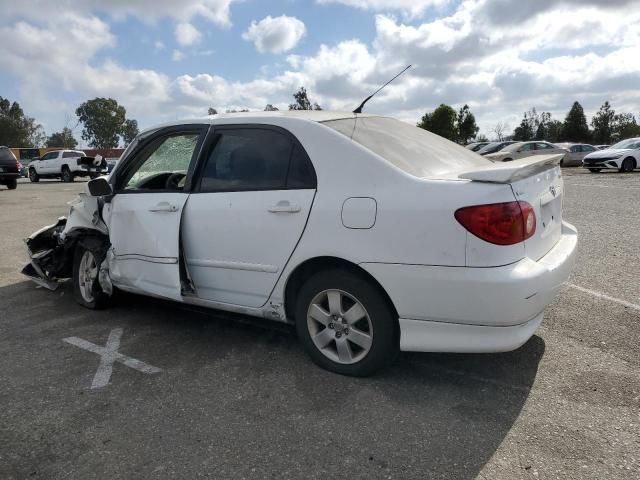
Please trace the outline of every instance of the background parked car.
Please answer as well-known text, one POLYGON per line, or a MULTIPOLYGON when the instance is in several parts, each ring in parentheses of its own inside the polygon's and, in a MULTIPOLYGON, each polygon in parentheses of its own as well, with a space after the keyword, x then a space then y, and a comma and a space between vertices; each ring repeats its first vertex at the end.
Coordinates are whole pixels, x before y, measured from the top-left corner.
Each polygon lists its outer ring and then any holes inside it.
POLYGON ((468 149, 475 152, 482 148, 490 143, 491 142, 472 142, 464 147, 468 149))
POLYGON ((507 146, 518 142, 515 141, 502 141, 498 142, 491 142, 475 152, 483 156, 491 153, 495 153, 501 150, 507 146))
POLYGON ((607 149, 611 146, 609 145, 595 145, 596 149, 601 150, 607 149))
POLYGON ((495 153, 486 155, 486 157, 494 161, 501 161, 505 162, 534 155, 549 154, 566 154, 567 150, 545 141, 531 141, 527 142, 520 142, 510 145, 495 153))
POLYGON ((568 152, 561 161, 561 166, 567 167, 568 166, 581 166, 583 158, 590 153, 597 151, 597 147, 587 144, 561 143, 563 144, 557 144, 558 147, 568 150, 568 152))
POLYGON ((623 140, 615 144, 608 148, 591 153, 584 157, 583 162, 583 167, 588 168, 590 172, 595 173, 599 172, 603 169, 616 169, 620 172, 629 173, 640 166, 640 137, 623 140))
POLYGON ((19 163, 12 151, 8 147, 2 146, 0 149, 0 185, 6 185, 10 189, 17 189, 17 180, 19 177, 19 163))
POLYGON ((81 177, 88 176, 92 178, 107 173, 107 163, 101 158, 98 160, 91 157, 86 157, 84 151, 66 150, 48 152, 40 158, 32 161, 29 166, 29 177, 32 182, 38 182, 40 178, 59 178, 65 182, 72 182, 75 177, 81 177))

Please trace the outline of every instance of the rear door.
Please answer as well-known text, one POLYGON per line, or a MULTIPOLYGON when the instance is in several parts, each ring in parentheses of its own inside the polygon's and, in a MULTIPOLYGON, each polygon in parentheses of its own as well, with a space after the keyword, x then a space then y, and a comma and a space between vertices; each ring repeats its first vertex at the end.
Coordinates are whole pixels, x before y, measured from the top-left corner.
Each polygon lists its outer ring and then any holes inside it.
POLYGON ((182 289, 179 266, 180 246, 180 225, 184 207, 188 197, 193 171, 208 125, 187 125, 183 127, 173 127, 159 131, 141 145, 126 159, 126 163, 113 180, 115 193, 110 202, 105 205, 103 216, 108 227, 115 257, 110 267, 110 274, 115 286, 128 287, 140 292, 178 300, 182 299, 182 289))
POLYGON ((252 307, 264 305, 303 233, 316 190, 316 176, 310 160, 300 143, 286 130, 268 126, 227 126, 216 128, 212 134, 197 185, 186 206, 182 227, 182 238, 187 266, 198 296, 203 299, 221 303, 252 307))

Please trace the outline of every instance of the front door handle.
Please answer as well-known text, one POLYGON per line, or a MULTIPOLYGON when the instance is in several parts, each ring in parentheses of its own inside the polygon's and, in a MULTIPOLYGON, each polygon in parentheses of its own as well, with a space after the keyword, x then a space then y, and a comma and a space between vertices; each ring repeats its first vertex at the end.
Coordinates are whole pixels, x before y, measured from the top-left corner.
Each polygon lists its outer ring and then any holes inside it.
POLYGON ((276 205, 269 207, 268 211, 272 213, 296 213, 301 211, 301 207, 299 205, 291 204, 287 201, 279 201, 276 205))
POLYGON ((169 213, 176 212, 179 210, 179 206, 173 205, 167 202, 161 202, 153 206, 148 209, 150 212, 167 212, 169 213))

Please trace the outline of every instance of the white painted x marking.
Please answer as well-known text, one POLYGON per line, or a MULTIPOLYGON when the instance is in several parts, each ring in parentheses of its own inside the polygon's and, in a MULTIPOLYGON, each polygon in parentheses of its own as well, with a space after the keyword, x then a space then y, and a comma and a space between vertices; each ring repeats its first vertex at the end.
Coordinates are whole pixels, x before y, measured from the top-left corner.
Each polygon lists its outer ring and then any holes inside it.
POLYGON ((109 384, 112 373, 113 365, 116 361, 141 372, 147 374, 161 373, 161 369, 150 365, 144 362, 125 355, 118 352, 121 337, 123 333, 123 328, 116 328, 111 331, 105 347, 99 346, 78 337, 72 337, 64 338, 63 341, 83 349, 100 355, 100 363, 94 377, 91 387, 92 389, 101 388, 109 384))

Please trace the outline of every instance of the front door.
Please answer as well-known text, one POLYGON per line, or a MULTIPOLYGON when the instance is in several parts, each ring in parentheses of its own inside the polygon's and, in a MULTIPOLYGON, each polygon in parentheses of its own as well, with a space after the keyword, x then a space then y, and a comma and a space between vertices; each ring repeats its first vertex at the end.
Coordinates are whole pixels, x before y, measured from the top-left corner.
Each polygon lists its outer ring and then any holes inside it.
POLYGON ((144 142, 126 161, 115 180, 115 194, 110 202, 104 206, 103 215, 107 224, 115 258, 110 266, 110 275, 115 285, 145 293, 177 300, 182 298, 179 262, 180 250, 180 222, 188 195, 188 186, 206 129, 204 126, 188 126, 182 129, 173 127, 144 142))
POLYGON ((250 307, 259 307, 265 304, 297 244, 304 230, 315 195, 316 177, 312 164, 303 148, 291 134, 281 129, 268 127, 235 127, 217 127, 213 133, 213 142, 205 157, 201 175, 185 208, 182 229, 184 250, 187 266, 198 297, 215 302, 250 307))

